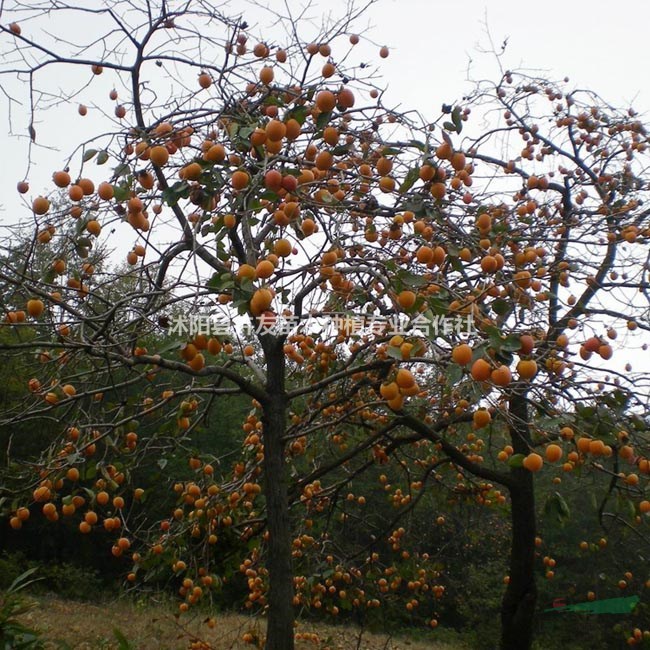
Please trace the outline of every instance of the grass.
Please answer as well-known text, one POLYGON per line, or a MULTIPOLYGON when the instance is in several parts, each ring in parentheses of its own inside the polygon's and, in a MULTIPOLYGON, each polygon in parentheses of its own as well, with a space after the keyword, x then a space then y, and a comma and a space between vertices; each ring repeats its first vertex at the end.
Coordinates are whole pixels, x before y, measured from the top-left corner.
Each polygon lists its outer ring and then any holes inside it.
MULTIPOLYGON (((199 639, 207 643, 203 650, 250 650, 258 646, 242 642, 242 635, 247 632, 262 636, 265 621, 261 618, 221 612, 214 616, 215 624, 212 628, 207 625, 208 614, 186 614, 178 620, 175 616, 175 608, 170 604, 147 602, 135 603, 124 599, 93 604, 63 599, 50 595, 40 597, 30 596, 36 607, 20 618, 22 622, 40 631, 47 640, 46 648, 54 650, 62 647, 81 650, 185 650, 192 647, 192 640, 199 639), (115 627, 131 644, 121 646, 114 633, 115 627)), ((424 641, 406 637, 372 633, 349 626, 333 626, 320 623, 305 622, 298 626, 297 633, 317 633, 319 641, 301 640, 296 643, 299 650, 413 650, 461 650, 461 644, 436 643, 434 631, 424 641)))

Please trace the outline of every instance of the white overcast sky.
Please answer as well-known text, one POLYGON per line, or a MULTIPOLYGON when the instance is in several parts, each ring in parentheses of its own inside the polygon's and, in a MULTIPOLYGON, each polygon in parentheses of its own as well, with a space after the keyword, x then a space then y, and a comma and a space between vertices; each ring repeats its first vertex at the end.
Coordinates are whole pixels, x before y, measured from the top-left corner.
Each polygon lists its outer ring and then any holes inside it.
MULTIPOLYGON (((498 72, 495 57, 486 52, 493 44, 498 50, 507 38, 507 45, 502 61, 504 67, 539 72, 557 79, 568 76, 574 86, 589 87, 611 103, 627 107, 631 103, 643 115, 650 106, 647 69, 650 59, 645 31, 650 23, 650 4, 637 0, 574 2, 570 0, 549 0, 532 3, 519 0, 378 0, 358 24, 364 40, 358 47, 363 56, 381 65, 382 85, 387 86, 386 104, 418 109, 426 115, 437 116, 442 102, 452 103, 468 89, 468 69, 472 78, 497 78, 498 72), (379 60, 375 44, 391 47, 390 58, 379 60)), ((59 149, 58 153, 41 149, 35 149, 29 179, 33 195, 49 190, 51 170, 60 168, 75 141, 91 123, 80 125, 75 106, 63 118, 61 113, 40 116, 43 122, 38 125, 38 142, 59 149)), ((9 136, 7 106, 0 102, 0 148, 2 152, 0 182, 0 223, 14 223, 21 210, 14 184, 24 178, 27 167, 27 113, 13 112, 13 127, 23 138, 9 136)), ((316 3, 335 16, 344 11, 347 3, 343 0, 316 3)), ((97 98, 89 88, 81 100, 102 102, 104 91, 95 86, 97 98)), ((58 67, 55 74, 65 81, 65 71, 58 67)), ((245 9, 246 16, 254 20, 254 11, 245 9)), ((0 50, 6 46, 7 35, 3 35, 0 50)), ((313 8, 311 14, 317 17, 319 9, 313 8)), ((82 24, 70 28, 83 31, 82 24)), ((239 10, 247 5, 234 3, 239 10)), ((272 0, 271 6, 282 4, 272 0)), ((86 0, 92 5, 98 0, 86 0)))

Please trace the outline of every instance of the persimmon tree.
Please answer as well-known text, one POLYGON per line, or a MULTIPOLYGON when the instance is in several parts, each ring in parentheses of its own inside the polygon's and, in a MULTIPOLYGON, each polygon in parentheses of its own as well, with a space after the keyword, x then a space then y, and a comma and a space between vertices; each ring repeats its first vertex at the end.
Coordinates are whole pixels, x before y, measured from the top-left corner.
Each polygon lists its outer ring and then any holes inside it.
MULTIPOLYGON (((411 512, 429 490, 445 490, 510 514, 511 556, 502 609, 502 648, 530 648, 536 602, 536 471, 553 472, 559 489, 547 502, 562 515, 561 485, 590 470, 611 476, 610 488, 637 506, 627 519, 602 507, 600 519, 644 531, 649 454, 644 413, 648 406, 648 374, 625 362, 623 350, 646 349, 648 294, 647 131, 634 113, 610 107, 595 94, 507 71, 496 83, 482 82, 434 119, 385 107, 367 62, 355 61, 354 8, 325 28, 260 9, 257 16, 228 16, 202 2, 139 4, 106 0, 99 9, 48 3, 2 5, 3 78, 26 82, 32 128, 64 102, 84 121, 97 114, 97 136, 77 144, 52 176, 54 187, 32 195, 26 180, 18 183, 33 230, 32 243, 6 259, 0 274, 5 290, 2 349, 36 365, 24 399, 3 422, 43 419, 52 423, 52 444, 1 489, 15 529, 30 516, 29 500, 49 519, 77 517, 81 534, 101 525, 116 535, 113 555, 134 560, 127 579, 134 583, 163 564, 179 578, 182 612, 218 587, 234 540, 243 542, 237 564, 247 581, 249 605, 267 610, 266 649, 293 648, 295 608, 371 608, 406 592, 410 609, 426 602, 432 627, 444 585, 425 554, 411 555, 401 517, 411 512), (190 444, 233 394, 251 399, 238 458, 197 458, 190 444), (362 512, 369 495, 355 495, 350 486, 372 470, 396 509, 389 528, 358 536, 363 548, 357 554, 331 543, 332 522, 369 524, 362 512), (140 462, 187 453, 190 475, 168 478, 179 504, 154 530, 139 513, 161 486, 137 486, 129 480, 140 462), (95 260, 99 242, 116 248, 112 260, 95 260), (103 101, 92 88, 108 76, 111 89, 103 101), (51 71, 62 71, 56 95, 48 85, 51 71), (87 40, 70 28, 86 24, 87 40)), ((7 85, 6 102, 19 102, 7 85)))

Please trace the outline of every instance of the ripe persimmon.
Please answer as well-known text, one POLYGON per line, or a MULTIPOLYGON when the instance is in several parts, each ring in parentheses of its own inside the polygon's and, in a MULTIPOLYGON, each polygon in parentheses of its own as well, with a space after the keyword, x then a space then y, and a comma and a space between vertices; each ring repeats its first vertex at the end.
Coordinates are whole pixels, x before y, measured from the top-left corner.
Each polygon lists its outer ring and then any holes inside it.
POLYGON ((58 171, 53 173, 53 181, 56 186, 60 188, 64 188, 68 186, 71 181, 70 174, 65 171, 58 171))
POLYGON ((407 290, 403 290, 398 294, 397 299, 399 306, 403 309, 407 310, 412 308, 415 303, 417 299, 417 295, 413 291, 407 290))
POLYGON ((200 371, 205 365, 205 359, 203 353, 197 353, 189 362, 188 360, 188 365, 196 372, 200 371))
POLYGON ((422 246, 417 249, 416 254, 416 258, 419 263, 424 264, 428 264, 432 262, 434 257, 434 251, 431 247, 427 246, 422 246))
POLYGON ((315 102, 318 109, 323 112, 328 112, 332 111, 335 107, 337 102, 336 97, 333 92, 327 90, 323 90, 317 94, 315 102))
POLYGON ((273 119, 266 125, 265 130, 268 140, 275 142, 280 142, 285 136, 287 131, 287 127, 283 122, 279 120, 273 119))
POLYGON ((460 365, 467 365, 471 363, 473 351, 471 347, 467 344, 463 343, 464 344, 460 344, 453 348, 452 353, 452 360, 456 363, 460 365))
POLYGON ((273 82, 274 78, 274 69, 270 66, 264 66, 259 73, 259 79, 261 83, 265 85, 269 85, 273 82))
POLYGON ((490 412, 486 409, 479 409, 474 412, 472 418, 474 427, 478 429, 487 426, 491 421, 491 416, 490 412))
POLYGON ((152 146, 149 152, 149 158, 152 163, 160 167, 164 166, 168 162, 169 158, 169 152, 167 148, 161 145, 152 146))
POLYGON ((520 336, 520 343, 521 345, 519 351, 520 354, 527 355, 532 352, 534 348, 535 342, 534 338, 531 335, 525 334, 520 336))
POLYGON ((399 411, 403 408, 404 398, 401 394, 391 400, 387 400, 387 405, 394 411, 399 411))
POLYGON ((291 118, 285 123, 286 129, 286 138, 289 140, 293 140, 297 139, 301 132, 301 126, 299 122, 293 118, 291 118))
POLYGON ((97 190, 98 196, 103 200, 107 201, 112 199, 114 196, 114 188, 112 184, 108 182, 103 182, 99 184, 97 190))
POLYGON ((266 189, 270 190, 274 192, 278 192, 282 187, 282 173, 275 169, 270 169, 272 170, 267 171, 264 177, 264 184, 266 189))
POLYGON ((291 242, 286 239, 280 239, 275 242, 273 249, 276 255, 280 257, 285 257, 289 256, 292 252, 293 248, 291 242))
POLYGON ((442 142, 436 149, 435 153, 437 158, 449 160, 453 156, 453 151, 451 147, 447 142, 442 142))
POLYGON ((275 271, 275 266, 268 260, 261 260, 257 265, 255 269, 256 274, 258 278, 262 279, 266 279, 272 276, 275 271))
POLYGON ((315 163, 316 169, 323 171, 327 171, 332 167, 333 163, 333 158, 332 154, 328 151, 322 151, 318 153, 315 159, 315 163))
POLYGON ((391 172, 393 165, 392 161, 386 157, 382 157, 377 160, 375 167, 377 172, 380 176, 387 176, 391 172))
POLYGON ((506 387, 511 383, 512 379, 512 375, 510 370, 508 366, 504 365, 500 365, 498 368, 494 369, 491 373, 491 378, 492 382, 498 386, 502 387, 506 387))
POLYGON ((31 299, 27 301, 26 308, 27 313, 33 318, 37 318, 41 316, 44 310, 45 306, 42 300, 38 299, 31 299))
POLYGON ((231 180, 231 184, 234 189, 239 191, 245 189, 248 185, 250 181, 250 176, 246 171, 240 170, 236 170, 232 175, 231 180))
POLYGON ((556 444, 549 444, 545 449, 545 456, 548 462, 556 462, 562 458, 563 452, 562 448, 556 444))
POLYGON ((333 76, 335 74, 336 70, 335 66, 331 63, 329 62, 324 64, 321 70, 321 74, 323 78, 329 78, 333 76))
POLYGON ((391 400, 396 398, 399 394, 399 387, 395 381, 387 383, 382 383, 379 390, 382 397, 387 400, 391 400))
POLYGON ((537 374, 538 370, 537 364, 535 360, 527 359, 521 359, 518 363, 516 367, 517 372, 520 378, 527 380, 532 379, 537 374))
POLYGON ((245 279, 254 280, 256 279, 256 272, 255 268, 251 265, 245 263, 240 265, 237 271, 236 275, 237 279, 241 280, 245 279))
POLYGON ((380 190, 385 193, 390 193, 394 191, 396 186, 395 179, 389 176, 384 176, 380 178, 379 185, 380 190))
POLYGON ((344 109, 348 109, 353 107, 355 103, 355 98, 353 93, 349 88, 344 88, 339 91, 337 99, 338 106, 344 109))
POLYGON ((96 220, 92 219, 86 223, 86 229, 91 235, 98 236, 101 232, 101 224, 96 220))
POLYGON ((268 310, 273 300, 273 296, 270 290, 265 288, 262 288, 255 291, 250 301, 250 307, 251 313, 255 316, 261 315, 264 311, 268 310))
POLYGON ((493 273, 497 270, 498 266, 497 260, 494 256, 490 255, 486 255, 486 256, 482 258, 480 264, 481 268, 484 273, 493 273))
POLYGON ((474 380, 479 381, 487 381, 491 375, 492 369, 490 365, 486 360, 482 359, 478 359, 472 364, 471 371, 471 375, 474 380))
POLYGON ((317 229, 317 224, 312 218, 307 218, 302 221, 301 228, 302 232, 306 237, 312 235, 317 229))
POLYGON ((39 196, 33 200, 32 204, 32 208, 33 212, 37 215, 44 215, 49 211, 50 207, 50 202, 46 197, 39 196))
POLYGON ((536 472, 540 470, 543 466, 543 459, 538 453, 532 452, 526 456, 523 460, 523 467, 528 470, 532 472, 536 472))
POLYGON ((397 371, 395 381, 400 389, 407 389, 412 387, 416 382, 414 375, 407 369, 402 368, 397 371))
POLYGON ((446 187, 444 183, 440 182, 436 182, 431 185, 430 190, 431 195, 436 199, 440 200, 444 198, 446 193, 446 187))
POLYGON ((89 196, 93 194, 95 190, 94 182, 90 179, 86 178, 82 178, 77 181, 77 185, 82 189, 84 196, 89 196))
POLYGON ((219 144, 213 144, 203 155, 204 160, 211 162, 221 162, 225 160, 226 156, 226 151, 223 145, 219 144))

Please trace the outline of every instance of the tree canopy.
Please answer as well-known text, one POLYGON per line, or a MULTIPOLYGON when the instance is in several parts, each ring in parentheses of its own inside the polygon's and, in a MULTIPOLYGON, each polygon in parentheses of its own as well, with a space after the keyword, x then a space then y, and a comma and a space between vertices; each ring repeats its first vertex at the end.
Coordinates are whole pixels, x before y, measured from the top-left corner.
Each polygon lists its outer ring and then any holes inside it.
POLYGON ((3 416, 3 424, 46 422, 50 431, 36 457, 18 459, 0 490, 15 529, 37 505, 47 519, 74 517, 83 535, 101 526, 114 533, 113 555, 133 560, 126 580, 135 584, 165 567, 180 578, 181 612, 222 587, 229 560, 246 577, 248 606, 267 610, 266 649, 292 649, 296 609, 373 609, 408 580, 415 603, 426 602, 435 627, 435 600, 445 595, 438 571, 426 552, 411 553, 401 520, 430 492, 445 491, 508 513, 511 519, 510 567, 502 607, 502 648, 530 648, 535 608, 536 475, 552 475, 559 492, 543 496, 561 519, 566 513, 561 488, 591 472, 609 477, 609 490, 632 504, 628 517, 599 509, 606 526, 643 527, 650 466, 647 429, 649 378, 638 352, 648 349, 648 131, 634 111, 610 106, 593 92, 511 71, 496 80, 480 82, 434 117, 384 105, 369 64, 355 60, 357 9, 303 38, 301 18, 257 8, 272 30, 201 2, 136 4, 107 0, 98 9, 45 2, 3 7, 1 75, 30 83, 32 125, 62 101, 87 121, 99 112, 112 122, 88 142, 75 142, 42 194, 21 181, 29 239, 17 250, 7 238, 0 278, 3 288, 0 349, 30 369, 23 395, 3 416), (160 523, 140 512, 163 485, 140 486, 133 480, 140 465, 156 457, 162 471, 183 455, 189 464, 166 482, 177 502, 160 523), (245 398, 246 409, 236 450, 198 454, 192 445, 245 398), (353 487, 374 471, 397 516, 384 531, 364 510, 370 494, 356 494, 353 487), (349 549, 330 542, 336 527, 349 527, 349 549), (48 77, 60 69, 62 93, 53 98, 48 77), (94 83, 109 76, 108 98, 93 94, 94 83), (88 23, 87 33, 70 33, 72 27, 88 23))

